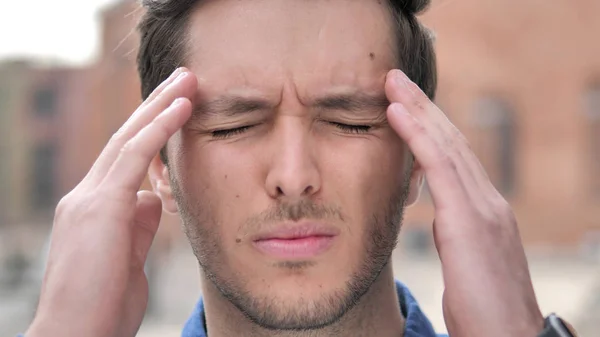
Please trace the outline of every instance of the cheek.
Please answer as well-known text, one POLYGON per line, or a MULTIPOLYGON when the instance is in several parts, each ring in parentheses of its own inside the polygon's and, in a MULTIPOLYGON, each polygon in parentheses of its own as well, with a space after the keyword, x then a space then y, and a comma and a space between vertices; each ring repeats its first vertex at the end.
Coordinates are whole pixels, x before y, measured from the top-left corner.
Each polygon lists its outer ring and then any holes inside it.
POLYGON ((237 231, 249 214, 257 211, 256 205, 252 204, 257 201, 256 190, 262 190, 256 175, 257 160, 251 151, 238 151, 236 147, 215 142, 202 144, 189 144, 183 153, 181 163, 182 180, 187 198, 193 199, 193 203, 200 213, 208 215, 212 222, 210 225, 215 226, 221 238, 228 238, 222 243, 226 246, 234 244, 237 231))
POLYGON ((405 167, 404 156, 405 148, 400 139, 386 131, 382 130, 380 137, 358 138, 342 138, 338 141, 330 143, 326 146, 320 147, 328 153, 323 155, 324 160, 323 171, 328 176, 324 178, 324 187, 337 195, 341 202, 346 212, 353 211, 354 215, 362 217, 369 216, 379 208, 386 206, 389 199, 403 184, 405 167))

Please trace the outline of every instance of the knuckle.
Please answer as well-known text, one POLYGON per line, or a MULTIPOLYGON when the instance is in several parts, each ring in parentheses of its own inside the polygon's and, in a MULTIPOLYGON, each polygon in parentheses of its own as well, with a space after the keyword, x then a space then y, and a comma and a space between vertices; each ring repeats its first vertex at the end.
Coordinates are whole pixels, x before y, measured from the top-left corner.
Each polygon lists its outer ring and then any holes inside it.
POLYGON ((474 152, 473 149, 471 142, 468 141, 466 137, 461 134, 459 140, 460 138, 461 143, 464 144, 465 149, 472 153, 474 152))
POLYGON ((126 155, 124 156, 131 155, 134 151, 135 145, 133 141, 132 140, 128 140, 130 141, 125 142, 121 148, 120 149, 120 155, 126 155))
POLYGON ((122 127, 114 133, 109 140, 109 144, 119 144, 125 142, 127 138, 127 135, 124 127, 122 127))
POLYGON ((81 219, 90 213, 98 213, 96 212, 91 212, 97 203, 98 198, 94 197, 94 193, 75 193, 72 191, 61 199, 56 207, 55 216, 55 223, 62 223, 63 221, 70 224, 75 224, 79 223, 81 219))
POLYGON ((129 193, 100 184, 100 185, 94 188, 77 188, 66 195, 58 202, 55 211, 53 226, 64 230, 68 230, 95 222, 102 218, 118 222, 124 219, 125 213, 132 208, 129 206, 136 203, 136 195, 129 193))
POLYGON ((437 155, 438 161, 439 166, 440 166, 447 170, 455 172, 457 169, 456 163, 455 162, 449 153, 439 150, 437 155))
POLYGON ((454 151, 456 152, 455 140, 451 137, 448 137, 444 136, 443 139, 443 143, 445 148, 450 151, 454 151))
POLYGON ((465 135, 458 130, 458 128, 454 127, 454 131, 453 131, 456 144, 462 144, 464 147, 465 148, 469 150, 472 150, 472 147, 470 142, 465 135))
POLYGON ((65 213, 69 213, 68 212, 71 207, 73 197, 71 192, 60 199, 55 209, 55 217, 58 218, 62 217, 65 213))
POLYGON ((514 213, 509 205, 506 201, 494 200, 482 209, 478 210, 479 216, 483 224, 485 224, 484 228, 491 233, 493 237, 499 240, 507 238, 511 236, 513 226, 516 222, 514 213))
POLYGON ((504 223, 512 223, 516 222, 516 217, 512 208, 507 201, 500 197, 495 199, 497 200, 494 202, 493 210, 497 218, 501 220, 504 223))
POLYGON ((425 105, 422 101, 422 100, 417 97, 415 97, 412 102, 412 105, 416 107, 418 110, 423 111, 425 110, 425 105))
POLYGON ((427 132, 426 128, 420 123, 417 122, 413 123, 413 134, 411 138, 414 142, 417 139, 427 137, 427 132))
POLYGON ((495 229, 495 226, 501 223, 499 216, 498 217, 499 214, 495 208, 487 205, 486 205, 479 210, 479 215, 483 222, 489 226, 493 226, 495 229))
POLYGON ((464 134, 459 130, 456 126, 452 125, 452 132, 457 140, 466 143, 468 143, 468 141, 464 134))

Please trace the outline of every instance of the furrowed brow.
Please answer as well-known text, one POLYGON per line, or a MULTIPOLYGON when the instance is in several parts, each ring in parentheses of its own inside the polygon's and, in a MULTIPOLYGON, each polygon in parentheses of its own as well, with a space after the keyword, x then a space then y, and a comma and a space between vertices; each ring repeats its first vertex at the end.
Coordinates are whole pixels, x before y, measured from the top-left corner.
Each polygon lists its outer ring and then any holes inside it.
POLYGON ((354 93, 350 94, 336 94, 322 97, 315 99, 313 106, 321 109, 334 110, 343 110, 353 112, 372 111, 374 110, 379 111, 388 107, 390 103, 384 94, 378 95, 372 95, 361 93, 354 93))
POLYGON ((191 120, 198 121, 206 120, 211 117, 232 117, 260 110, 270 109, 271 105, 268 101, 258 98, 251 98, 239 96, 223 96, 216 99, 199 103, 194 108, 191 120))

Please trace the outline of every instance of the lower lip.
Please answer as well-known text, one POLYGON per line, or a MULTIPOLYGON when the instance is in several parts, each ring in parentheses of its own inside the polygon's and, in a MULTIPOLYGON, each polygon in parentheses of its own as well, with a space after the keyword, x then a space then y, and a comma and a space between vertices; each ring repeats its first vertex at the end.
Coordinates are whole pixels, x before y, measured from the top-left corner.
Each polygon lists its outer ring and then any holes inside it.
POLYGON ((255 241, 254 244, 258 249, 264 253, 280 258, 302 258, 313 257, 323 253, 330 248, 333 243, 334 237, 332 236, 312 236, 295 239, 271 239, 255 241))

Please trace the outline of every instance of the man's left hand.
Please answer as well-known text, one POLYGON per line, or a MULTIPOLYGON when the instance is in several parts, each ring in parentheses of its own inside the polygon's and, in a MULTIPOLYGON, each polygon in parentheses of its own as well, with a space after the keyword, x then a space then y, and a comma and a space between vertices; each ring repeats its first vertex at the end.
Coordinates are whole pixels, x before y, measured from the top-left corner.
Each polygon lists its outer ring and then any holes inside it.
POLYGON ((390 125, 406 143, 415 157, 417 167, 423 171, 428 182, 435 209, 434 240, 441 261, 445 288, 443 299, 444 318, 451 337, 507 337, 535 337, 543 330, 544 321, 534 293, 527 262, 514 215, 508 203, 494 187, 465 138, 436 105, 401 71, 393 70, 388 73, 385 88, 390 105, 386 114, 390 125))

